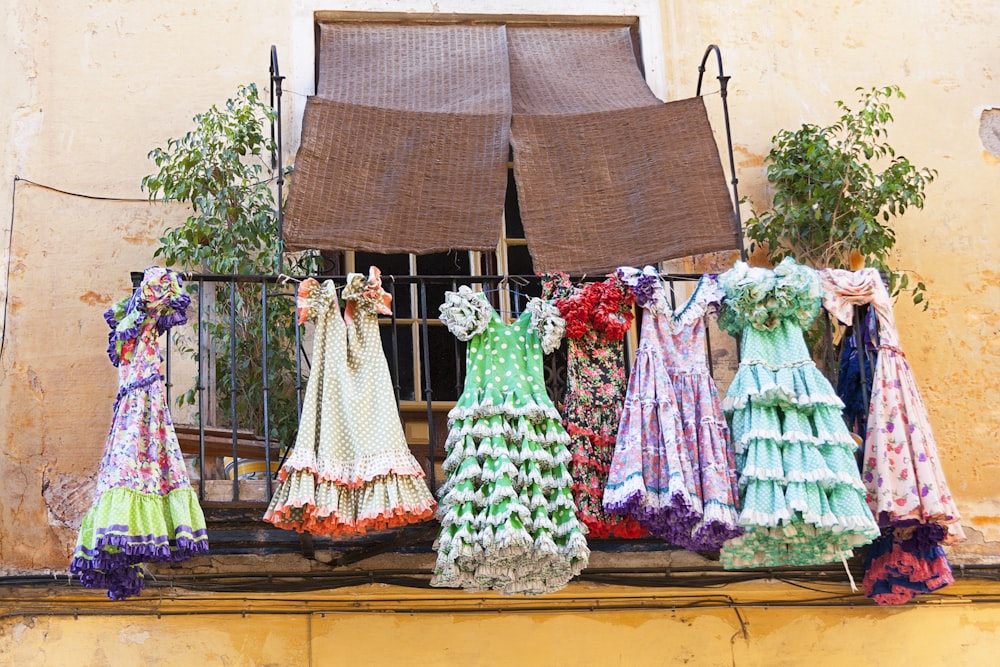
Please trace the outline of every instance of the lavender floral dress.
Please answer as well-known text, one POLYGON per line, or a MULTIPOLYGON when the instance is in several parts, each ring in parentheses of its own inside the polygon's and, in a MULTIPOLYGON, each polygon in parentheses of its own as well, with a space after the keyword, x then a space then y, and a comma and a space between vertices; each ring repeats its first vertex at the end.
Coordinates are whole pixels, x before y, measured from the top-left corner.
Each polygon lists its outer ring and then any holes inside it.
POLYGON ((640 342, 630 380, 604 503, 607 511, 634 516, 654 534, 674 544, 693 550, 717 550, 725 540, 741 534, 736 512, 737 498, 735 459, 717 390, 707 366, 704 315, 723 296, 713 276, 703 276, 686 303, 676 311, 668 303, 662 282, 650 266, 641 272, 632 268, 618 269, 623 279, 634 288, 638 304, 645 309, 640 342))
POLYGON ((95 502, 83 519, 70 569, 86 587, 106 588, 112 600, 139 594, 144 585, 143 562, 180 561, 208 549, 205 519, 189 480, 169 412, 160 365, 158 337, 169 328, 186 322, 186 310, 191 299, 183 292, 179 276, 168 268, 152 267, 145 270, 143 280, 131 298, 119 302, 104 314, 110 327, 108 356, 119 371, 119 390, 114 406, 114 416, 98 472, 95 502))

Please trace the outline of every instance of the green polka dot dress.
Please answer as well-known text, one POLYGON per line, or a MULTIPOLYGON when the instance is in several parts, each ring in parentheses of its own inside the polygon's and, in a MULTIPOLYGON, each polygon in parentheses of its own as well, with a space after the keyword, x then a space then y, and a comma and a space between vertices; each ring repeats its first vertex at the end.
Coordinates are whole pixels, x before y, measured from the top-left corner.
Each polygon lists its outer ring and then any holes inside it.
POLYGON ((467 370, 464 390, 450 414, 444 469, 448 476, 440 491, 438 555, 432 582, 433 586, 458 587, 471 591, 494 590, 504 594, 540 594, 561 589, 586 566, 589 556, 584 527, 578 520, 567 463, 569 437, 562 424, 561 417, 544 390, 542 355, 558 347, 565 325, 556 308, 549 302, 533 298, 517 321, 507 324, 481 295, 464 286, 456 292, 449 292, 441 309, 441 319, 459 339, 468 341, 466 356, 467 370))
POLYGON ((725 542, 720 553, 725 568, 821 564, 852 556, 852 549, 869 543, 880 533, 865 500, 865 492, 854 456, 856 446, 842 418, 843 404, 811 358, 802 334, 819 312, 821 301, 818 273, 787 258, 774 269, 752 268, 741 261, 718 279, 726 294, 720 326, 741 338, 741 364, 722 404, 730 423, 739 476, 740 524, 746 529, 744 535, 725 542))

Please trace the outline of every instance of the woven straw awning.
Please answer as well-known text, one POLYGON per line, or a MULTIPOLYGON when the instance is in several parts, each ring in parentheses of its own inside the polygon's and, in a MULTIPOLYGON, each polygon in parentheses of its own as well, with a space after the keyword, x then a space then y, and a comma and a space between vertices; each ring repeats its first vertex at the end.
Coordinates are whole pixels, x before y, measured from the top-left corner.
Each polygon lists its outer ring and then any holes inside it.
POLYGON ((321 24, 318 95, 308 99, 286 214, 285 240, 291 248, 426 253, 451 249, 494 250, 498 244, 504 199, 508 145, 512 146, 521 217, 535 270, 589 273, 739 247, 739 231, 709 120, 701 97, 662 104, 648 88, 636 63, 628 26, 493 26, 321 24))
POLYGON ((506 189, 510 109, 508 61, 504 26, 473 26, 321 24, 318 93, 307 100, 301 141, 291 179, 284 233, 288 247, 420 254, 454 249, 494 250, 498 242, 506 189))

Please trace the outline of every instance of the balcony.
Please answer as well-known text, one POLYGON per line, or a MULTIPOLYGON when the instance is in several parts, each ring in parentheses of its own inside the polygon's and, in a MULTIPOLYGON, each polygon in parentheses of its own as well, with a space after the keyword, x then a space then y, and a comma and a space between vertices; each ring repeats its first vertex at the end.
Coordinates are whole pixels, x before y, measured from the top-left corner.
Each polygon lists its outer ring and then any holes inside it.
MULTIPOLYGON (((435 521, 349 538, 319 537, 276 528, 261 519, 277 484, 276 474, 294 439, 310 367, 312 324, 295 324, 295 280, 273 276, 230 276, 194 274, 185 277, 192 298, 188 324, 172 329, 162 342, 167 390, 178 438, 208 523, 213 554, 299 553, 311 559, 319 552, 330 552, 336 565, 346 565, 382 552, 429 553, 438 528, 435 521)), ((457 340, 436 317, 445 292, 466 284, 486 292, 499 313, 520 313, 528 298, 542 292, 538 276, 383 275, 383 286, 392 297, 393 315, 380 319, 383 344, 401 420, 410 449, 423 468, 432 490, 441 486, 448 412, 462 391, 465 368, 465 344, 457 340)), ((715 328, 714 317, 708 316, 709 365, 723 392, 738 365, 735 341, 715 328)), ((566 346, 545 359, 546 388, 558 407, 566 384, 566 346)), ((658 539, 640 540, 591 540, 594 551, 659 551, 673 548, 658 539)), ((694 276, 676 275, 665 278, 673 297, 682 302, 694 276)), ((625 350, 629 363, 637 342, 638 320, 626 340, 625 350)), ((339 285, 344 284, 344 276, 324 276, 339 285)))

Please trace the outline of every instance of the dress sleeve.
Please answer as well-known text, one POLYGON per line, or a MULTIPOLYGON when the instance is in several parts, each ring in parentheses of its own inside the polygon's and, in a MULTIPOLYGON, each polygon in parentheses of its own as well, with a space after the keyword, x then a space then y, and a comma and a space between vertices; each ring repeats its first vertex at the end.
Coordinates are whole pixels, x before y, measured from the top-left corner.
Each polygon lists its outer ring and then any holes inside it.
POLYGON ((147 314, 155 318, 158 332, 162 333, 174 326, 182 325, 187 322, 186 311, 190 304, 190 296, 185 293, 181 279, 178 273, 169 269, 153 266, 145 270, 143 280, 140 286, 141 299, 147 314))
POLYGON ((638 306, 656 312, 665 312, 666 303, 663 286, 658 273, 654 267, 647 265, 641 270, 631 267, 619 267, 615 273, 630 289, 638 306))
POLYGON ((300 283, 297 293, 296 306, 298 323, 302 324, 308 320, 318 318, 337 303, 336 286, 332 281, 328 280, 321 284, 313 278, 308 278, 300 283))
POLYGON ((872 303, 875 290, 875 282, 881 280, 876 269, 872 268, 867 268, 857 272, 853 272, 841 269, 824 269, 819 272, 823 295, 823 306, 832 315, 845 325, 851 325, 853 318, 854 306, 872 303))
POLYGON ((796 263, 791 257, 785 257, 774 270, 775 281, 774 296, 776 303, 774 307, 779 317, 792 319, 803 329, 809 327, 819 313, 822 303, 822 293, 818 272, 810 267, 796 263))
POLYGON ((526 307, 526 311, 530 313, 531 319, 531 325, 535 330, 541 341, 543 353, 549 354, 559 347, 566 330, 566 322, 561 316, 559 310, 552 302, 537 298, 531 298, 526 307))
POLYGON ((461 285, 457 291, 446 291, 444 303, 439 307, 441 320, 453 335, 461 341, 468 341, 476 335, 485 331, 493 315, 493 310, 489 303, 482 298, 466 285, 461 285))
POLYGON ((344 288, 343 293, 344 301, 348 304, 345 308, 345 319, 350 319, 354 313, 360 313, 372 315, 391 315, 391 296, 385 292, 381 285, 380 270, 371 265, 368 278, 359 273, 352 273, 347 276, 347 283, 344 288))

